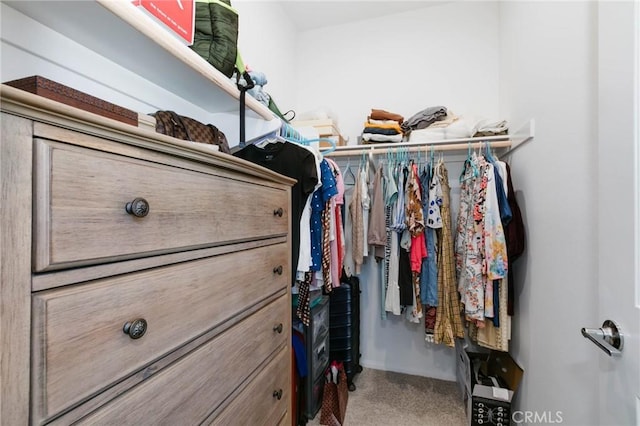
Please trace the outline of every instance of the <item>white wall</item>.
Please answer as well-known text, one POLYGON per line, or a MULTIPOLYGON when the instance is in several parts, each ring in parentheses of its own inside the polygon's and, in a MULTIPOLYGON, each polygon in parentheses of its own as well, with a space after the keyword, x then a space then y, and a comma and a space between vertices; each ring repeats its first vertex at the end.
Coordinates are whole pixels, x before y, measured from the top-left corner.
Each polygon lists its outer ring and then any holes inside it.
POLYGON ((519 408, 523 410, 563 412, 564 425, 597 425, 598 396, 593 391, 597 382, 597 352, 580 334, 580 328, 597 322, 596 195, 597 184, 595 155, 597 138, 597 5, 593 2, 500 2, 500 110, 512 121, 518 122, 530 118, 536 118, 536 135, 534 141, 516 150, 511 160, 514 181, 527 228, 527 248, 523 258, 516 263, 516 316, 513 323, 512 356, 525 368, 524 379, 519 392, 519 408))
POLYGON ((265 73, 268 83, 264 86, 264 90, 271 95, 283 113, 293 108, 296 97, 295 86, 291 83, 295 80, 296 68, 295 46, 296 30, 278 2, 272 1, 233 0, 232 5, 239 13, 239 38, 238 45, 244 61, 251 69, 265 73))
POLYGON ((338 116, 341 131, 354 143, 362 130, 363 124, 372 108, 379 108, 402 114, 406 119, 428 106, 444 105, 458 114, 475 114, 494 118, 498 113, 498 3, 486 2, 454 2, 429 6, 429 2, 425 2, 425 8, 375 19, 302 32, 299 36, 296 55, 298 64, 296 109, 301 113, 326 106, 338 116))

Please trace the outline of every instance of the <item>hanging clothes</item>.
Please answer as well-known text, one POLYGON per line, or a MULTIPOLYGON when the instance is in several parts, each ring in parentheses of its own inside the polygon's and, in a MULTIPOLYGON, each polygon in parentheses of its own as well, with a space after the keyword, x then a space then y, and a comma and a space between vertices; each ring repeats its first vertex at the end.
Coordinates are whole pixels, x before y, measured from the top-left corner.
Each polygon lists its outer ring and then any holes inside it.
MULTIPOLYGON (((305 272, 310 271, 312 263, 311 244, 311 231, 312 197, 308 196, 302 213, 299 224, 300 233, 299 254, 297 265, 297 280, 303 281, 305 272)), ((316 173, 319 178, 321 175, 320 164, 322 160, 322 157, 319 152, 309 146, 301 145, 304 148, 308 150, 314 155, 316 162, 316 173)), ((320 188, 322 184, 320 177, 314 188, 314 192, 320 188)))
POLYGON ((499 304, 500 308, 497 315, 500 319, 500 327, 496 327, 492 321, 487 320, 484 327, 479 328, 472 322, 469 327, 469 332, 471 339, 478 343, 479 345, 490 349, 507 352, 510 338, 511 338, 511 319, 507 313, 507 288, 506 283, 502 280, 496 281, 498 287, 500 300, 499 304))
POLYGON ((385 221, 385 206, 383 192, 383 166, 380 164, 376 170, 373 182, 373 195, 371 205, 368 232, 368 242, 372 247, 373 253, 377 260, 384 258, 384 253, 387 242, 387 237, 385 221))
POLYGON ((406 211, 407 198, 406 195, 409 171, 407 166, 404 162, 400 164, 398 175, 398 183, 399 193, 397 199, 397 210, 396 221, 393 228, 399 233, 399 244, 400 248, 399 259, 399 272, 398 283, 400 290, 400 302, 401 306, 412 306, 414 302, 414 286, 411 268, 410 255, 409 255, 411 244, 411 235, 407 228, 406 211))
POLYGON ((361 187, 360 191, 362 206, 363 234, 363 257, 368 257, 369 244, 368 239, 369 217, 370 214, 371 200, 369 193, 369 162, 365 160, 360 173, 360 179, 361 187))
POLYGON ((459 273, 459 289, 462 301, 465 305, 465 316, 469 323, 469 337, 481 346, 500 351, 507 351, 511 334, 511 319, 509 315, 510 281, 509 273, 511 269, 507 229, 519 213, 508 202, 508 165, 497 160, 487 149, 487 156, 472 155, 467 159, 462 177, 461 192, 461 204, 456 235, 456 267, 459 273), (479 270, 476 260, 480 260, 482 268, 479 270))
POLYGON ((436 171, 439 177, 442 189, 442 203, 441 207, 442 227, 438 232, 438 241, 440 241, 438 248, 438 295, 439 305, 434 334, 435 343, 443 343, 452 348, 455 343, 455 338, 464 338, 464 330, 460 316, 461 309, 459 304, 455 273, 454 248, 453 248, 450 206, 450 189, 448 181, 448 172, 443 162, 439 164, 436 171))
POLYGON ((345 189, 344 198, 343 212, 342 216, 344 220, 344 254, 343 263, 344 271, 347 277, 351 277, 355 272, 355 265, 353 251, 353 233, 352 218, 350 208, 353 199, 354 189, 357 184, 357 178, 351 169, 350 163, 348 163, 343 174, 343 180, 345 189))
POLYGON ((434 333, 437 315, 438 297, 438 277, 437 254, 437 238, 436 229, 442 228, 442 222, 440 208, 442 204, 442 191, 438 176, 434 171, 434 163, 432 158, 428 168, 422 174, 421 179, 423 190, 423 208, 426 219, 426 231, 424 234, 427 251, 427 257, 423 260, 420 278, 421 296, 421 300, 425 305, 425 340, 432 343, 434 342, 434 333))
POLYGON ((505 277, 508 269, 508 261, 507 257, 506 246, 500 213, 496 184, 495 173, 493 164, 487 162, 485 171, 487 182, 486 197, 483 230, 486 272, 485 299, 485 317, 492 318, 497 314, 494 311, 494 297, 493 282, 501 279, 505 277))
MULTIPOLYGON (((332 291, 331 261, 331 249, 330 245, 331 235, 331 200, 327 200, 321 216, 322 227, 321 231, 322 235, 322 247, 321 251, 322 273, 321 275, 324 289, 327 294, 332 291)), ((316 278, 320 277, 317 273, 316 278)))
POLYGON ((420 184, 417 167, 415 164, 411 164, 409 168, 406 195, 406 212, 407 228, 411 235, 411 266, 412 272, 420 273, 422 260, 427 254, 423 234, 425 227, 422 204, 422 189, 420 184))
MULTIPOLYGON (((507 246, 507 255, 511 265, 521 256, 524 251, 526 238, 524 225, 522 215, 516 199, 511 176, 511 170, 509 165, 505 163, 506 173, 507 177, 506 179, 508 191, 507 192, 507 198, 512 214, 512 219, 504 229, 507 246)), ((507 311, 509 315, 514 315, 515 310, 514 306, 513 269, 514 268, 510 267, 508 273, 508 300, 507 311)))
MULTIPOLYGON (((509 178, 507 166, 494 158, 470 153, 461 175, 460 206, 454 234, 451 215, 451 191, 447 169, 442 159, 419 174, 418 166, 411 161, 394 160, 388 155, 386 164, 379 164, 371 181, 372 191, 370 202, 363 200, 363 194, 368 192, 366 165, 363 161, 350 186, 345 181, 344 196, 345 257, 351 242, 354 250, 350 253, 354 272, 359 273, 365 260, 364 247, 367 240, 379 266, 381 319, 388 313, 405 316, 409 322, 424 324, 426 341, 453 347, 456 339, 464 337, 463 315, 469 323, 469 336, 480 345, 497 350, 507 350, 511 334, 511 319, 508 314, 509 284, 508 273, 510 269, 506 228, 516 215, 509 204, 509 178), (370 214, 369 223, 365 224, 364 212, 367 205, 370 214)), ((332 245, 331 269, 336 262, 335 248, 341 246, 338 222, 338 197, 331 197, 324 210, 333 214, 325 217, 325 237, 332 245)), ((334 175, 341 172, 332 164, 334 175)), ((345 260, 345 274, 349 268, 345 260)))
POLYGON ((350 216, 351 214, 352 236, 352 256, 354 264, 354 274, 359 275, 361 271, 361 267, 363 263, 364 228, 362 202, 362 188, 360 175, 361 171, 359 170, 356 176, 356 182, 354 189, 353 196, 349 206, 350 216))
POLYGON ((321 181, 322 185, 313 193, 311 202, 312 206, 311 221, 311 252, 312 258, 311 271, 321 271, 322 267, 323 249, 324 245, 323 238, 323 214, 330 199, 338 194, 336 182, 328 162, 324 158, 320 165, 321 173, 321 181))
POLYGON ((386 319, 386 312, 384 304, 386 296, 387 272, 387 264, 385 259, 387 246, 387 211, 385 203, 385 189, 384 166, 380 163, 376 170, 373 182, 373 188, 368 235, 368 239, 376 262, 383 262, 383 266, 380 270, 380 310, 382 319, 386 319))
POLYGON ((463 173, 461 186, 460 205, 455 243, 456 267, 458 274, 458 290, 465 308, 465 316, 468 321, 473 321, 480 327, 484 326, 485 294, 486 277, 484 273, 484 249, 485 245, 483 224, 486 205, 487 178, 486 171, 486 160, 475 155, 466 161, 463 173))
POLYGON ((413 292, 413 300, 411 322, 417 322, 422 316, 422 304, 420 294, 420 273, 423 259, 427 256, 426 246, 423 233, 425 227, 422 204, 422 190, 419 179, 417 167, 415 163, 411 163, 409 167, 406 194, 406 208, 407 228, 411 236, 410 259, 411 265, 413 292))
MULTIPOLYGON (((506 180, 507 174, 505 163, 497 160, 491 153, 490 149, 487 147, 489 154, 488 159, 494 167, 495 183, 496 190, 500 215, 500 219, 503 229, 508 225, 512 218, 512 213, 508 202, 507 195, 508 189, 506 180)), ((500 327, 500 319, 502 315, 502 308, 501 293, 504 289, 500 290, 501 280, 494 280, 493 287, 494 310, 500 314, 493 316, 493 326, 500 327)), ((502 285, 508 285, 505 277, 502 285)), ((508 277, 509 271, 506 272, 508 277)), ((508 259, 508 250, 507 257, 508 259)))
POLYGON ((399 275, 399 254, 400 249, 399 242, 399 235, 396 229, 396 220, 398 213, 398 198, 405 198, 400 193, 398 166, 391 163, 388 164, 388 184, 387 188, 386 199, 388 218, 387 235, 388 247, 388 256, 385 258, 387 262, 387 282, 385 298, 385 311, 397 315, 401 315, 400 295, 400 291, 398 279, 399 275))
POLYGON ((344 195, 345 191, 343 178, 340 170, 336 163, 331 159, 327 159, 336 182, 337 193, 335 197, 331 198, 331 231, 330 240, 331 262, 331 278, 332 286, 336 287, 340 286, 340 278, 343 265, 344 241, 343 228, 341 216, 341 208, 344 203, 344 195))
POLYGON ((423 261, 421 272, 421 296, 423 304, 433 307, 437 307, 438 303, 437 290, 437 258, 436 254, 437 238, 436 229, 442 228, 442 221, 440 211, 440 207, 442 204, 442 190, 438 176, 434 172, 433 168, 435 164, 431 163, 421 176, 421 180, 423 188, 423 208, 426 214, 427 219, 426 224, 425 240, 427 249, 427 256, 423 261))
POLYGON ((398 283, 400 291, 400 306, 413 306, 415 300, 414 295, 414 288, 413 277, 411 269, 410 253, 411 237, 409 231, 405 229, 400 236, 399 261, 399 266, 398 283))
MULTIPOLYGON (((407 275, 405 269, 400 266, 406 264, 402 261, 401 250, 403 250, 401 242, 402 235, 406 229, 404 203, 405 199, 404 192, 405 186, 404 167, 404 163, 397 163, 393 169, 393 178, 396 183, 397 192, 393 199, 391 223, 390 227, 392 231, 391 242, 391 251, 389 259, 389 284, 387 287, 387 298, 390 302, 387 305, 387 311, 391 311, 396 315, 400 315, 401 311, 400 306, 411 303, 410 298, 407 302, 405 279, 400 279, 407 275), (400 273, 401 269, 403 272, 402 277, 400 273)), ((412 283, 409 282, 409 290, 411 291, 412 283)), ((406 263, 410 272, 411 270, 410 264, 406 263)))
POLYGON ((305 326, 310 326, 310 288, 312 277, 312 273, 307 271, 304 275, 303 279, 297 282, 298 290, 298 303, 296 311, 297 316, 305 326))

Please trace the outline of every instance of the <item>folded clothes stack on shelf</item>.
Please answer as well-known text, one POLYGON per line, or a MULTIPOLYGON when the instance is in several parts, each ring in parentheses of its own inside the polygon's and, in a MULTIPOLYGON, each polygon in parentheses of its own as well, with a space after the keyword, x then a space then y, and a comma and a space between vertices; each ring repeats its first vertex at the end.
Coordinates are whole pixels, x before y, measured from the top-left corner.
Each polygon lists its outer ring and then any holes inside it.
POLYGON ((432 106, 421 110, 405 120, 402 115, 378 109, 372 109, 371 114, 367 117, 361 137, 361 144, 407 142, 426 142, 487 136, 508 135, 508 123, 504 120, 493 120, 471 115, 459 116, 445 106, 432 106))
POLYGON ((442 106, 436 106, 427 108, 417 113, 402 124, 406 140, 410 142, 426 142, 451 139, 460 139, 473 137, 507 135, 508 133, 508 125, 506 120, 494 120, 470 115, 458 116, 449 109, 442 106))
POLYGON ((362 142, 366 144, 373 143, 378 143, 401 142, 403 139, 403 131, 401 124, 405 121, 402 115, 379 109, 372 109, 370 115, 367 117, 362 134, 362 142))

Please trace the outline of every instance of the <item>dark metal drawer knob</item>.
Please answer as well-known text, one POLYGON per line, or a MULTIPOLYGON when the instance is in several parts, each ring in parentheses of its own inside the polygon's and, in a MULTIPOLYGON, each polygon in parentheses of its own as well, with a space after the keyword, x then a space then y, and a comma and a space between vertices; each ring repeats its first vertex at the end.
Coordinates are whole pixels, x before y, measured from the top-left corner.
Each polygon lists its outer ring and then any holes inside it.
POLYGON ((125 207, 126 212, 134 216, 139 217, 144 217, 148 214, 149 210, 149 203, 143 198, 136 198, 132 201, 127 203, 125 207))
POLYGON ((123 333, 128 334, 131 339, 138 339, 142 337, 146 333, 147 327, 147 322, 144 318, 140 318, 133 321, 125 323, 123 327, 123 333))
POLYGON ((284 212, 285 211, 281 208, 279 208, 273 211, 274 216, 282 217, 284 212))
POLYGON ((280 323, 279 324, 273 327, 273 331, 279 334, 281 334, 283 330, 283 325, 284 324, 280 323))
POLYGON ((282 275, 283 271, 283 269, 282 265, 280 265, 278 266, 273 268, 273 273, 275 274, 282 275))
POLYGON ((283 390, 281 389, 277 389, 279 390, 274 390, 272 395, 274 395, 272 396, 278 400, 282 400, 281 399, 283 395, 283 390))

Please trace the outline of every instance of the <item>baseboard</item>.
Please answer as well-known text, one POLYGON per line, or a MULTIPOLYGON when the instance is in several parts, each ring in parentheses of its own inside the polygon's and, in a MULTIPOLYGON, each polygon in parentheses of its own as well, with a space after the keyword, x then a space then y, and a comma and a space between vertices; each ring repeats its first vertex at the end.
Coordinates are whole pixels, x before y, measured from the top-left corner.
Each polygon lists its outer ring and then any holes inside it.
MULTIPOLYGON (((369 368, 378 370, 395 372, 400 373, 425 377, 454 382, 456 381, 455 371, 451 372, 451 374, 431 374, 427 375, 424 370, 400 367, 387 365, 383 363, 373 361, 369 361, 361 358, 360 363, 364 368, 369 368)), ((437 373, 445 373, 441 371, 437 373)))

